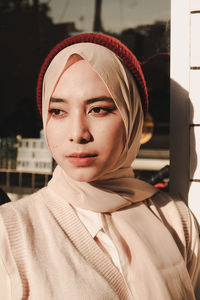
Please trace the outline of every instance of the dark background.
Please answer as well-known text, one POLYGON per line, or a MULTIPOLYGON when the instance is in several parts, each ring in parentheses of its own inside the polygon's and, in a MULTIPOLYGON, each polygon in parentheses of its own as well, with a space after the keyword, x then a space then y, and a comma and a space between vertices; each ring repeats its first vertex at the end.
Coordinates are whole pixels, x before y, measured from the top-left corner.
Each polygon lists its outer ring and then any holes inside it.
MULTIPOLYGON (((52 20, 48 15, 49 8, 48 4, 40 4, 38 0, 33 1, 31 5, 27 0, 0 0, 0 36, 1 46, 0 50, 1 64, 1 106, 0 129, 0 137, 14 137, 19 134, 23 137, 39 137, 40 130, 42 127, 40 116, 37 110, 35 96, 37 77, 42 63, 44 59, 53 46, 65 38, 73 34, 82 32, 81 28, 76 28, 75 23, 69 22, 58 24, 54 24, 52 20)), ((127 45, 134 53, 142 64, 142 66, 147 83, 149 94, 150 105, 149 110, 155 123, 153 139, 143 147, 152 147, 157 136, 161 137, 159 148, 168 148, 169 122, 169 41, 170 30, 169 22, 163 21, 158 21, 152 24, 146 25, 141 25, 134 28, 128 28, 118 33, 105 31, 101 17, 101 12, 102 0, 96 0, 95 5, 93 29, 94 31, 106 33, 115 36, 127 45)))

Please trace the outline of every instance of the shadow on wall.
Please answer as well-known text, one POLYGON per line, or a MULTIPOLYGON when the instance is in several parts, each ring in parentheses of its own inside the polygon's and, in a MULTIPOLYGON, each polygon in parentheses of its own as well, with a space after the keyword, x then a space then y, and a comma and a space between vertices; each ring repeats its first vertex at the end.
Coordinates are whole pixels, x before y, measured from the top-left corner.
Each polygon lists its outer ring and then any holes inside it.
POLYGON ((169 186, 170 195, 178 199, 184 200, 184 202, 188 204, 188 195, 192 179, 197 166, 197 159, 195 138, 190 138, 192 136, 194 137, 194 127, 190 127, 190 122, 193 118, 194 111, 193 106, 189 98, 189 92, 182 87, 175 81, 171 78, 170 91, 170 96, 171 100, 170 107, 170 171, 170 188, 169 186))

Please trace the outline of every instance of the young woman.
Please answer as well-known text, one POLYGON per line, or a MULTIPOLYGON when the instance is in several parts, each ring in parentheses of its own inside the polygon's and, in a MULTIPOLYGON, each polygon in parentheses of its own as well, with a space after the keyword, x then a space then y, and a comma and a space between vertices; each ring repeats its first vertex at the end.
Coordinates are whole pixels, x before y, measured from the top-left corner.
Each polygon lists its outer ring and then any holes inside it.
POLYGON ((6 300, 30 299, 39 300, 88 299, 181 300, 199 299, 199 239, 197 225, 188 208, 180 201, 174 201, 167 195, 148 184, 134 178, 131 165, 139 149, 144 117, 148 104, 148 99, 145 81, 139 63, 133 54, 119 41, 109 36, 95 33, 86 33, 66 39, 53 49, 43 64, 38 81, 37 96, 38 106, 42 116, 45 136, 52 154, 58 165, 48 186, 28 197, 13 203, 3 205, 0 209, 0 298, 6 300))

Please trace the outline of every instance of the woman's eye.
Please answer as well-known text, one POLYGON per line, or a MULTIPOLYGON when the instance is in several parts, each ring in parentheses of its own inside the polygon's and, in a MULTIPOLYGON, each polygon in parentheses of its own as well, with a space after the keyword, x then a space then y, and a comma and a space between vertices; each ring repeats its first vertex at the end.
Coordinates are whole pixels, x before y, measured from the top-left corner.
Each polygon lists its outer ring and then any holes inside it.
POLYGON ((104 116, 112 112, 113 110, 113 108, 103 107, 95 107, 93 108, 88 112, 93 115, 97 115, 104 116))
POLYGON ((100 110, 104 110, 103 109, 99 107, 96 107, 91 110, 95 113, 100 113, 102 111, 100 110))
POLYGON ((63 116, 64 115, 64 111, 63 111, 59 109, 49 109, 49 114, 51 114, 51 115, 56 117, 57 116, 63 116))

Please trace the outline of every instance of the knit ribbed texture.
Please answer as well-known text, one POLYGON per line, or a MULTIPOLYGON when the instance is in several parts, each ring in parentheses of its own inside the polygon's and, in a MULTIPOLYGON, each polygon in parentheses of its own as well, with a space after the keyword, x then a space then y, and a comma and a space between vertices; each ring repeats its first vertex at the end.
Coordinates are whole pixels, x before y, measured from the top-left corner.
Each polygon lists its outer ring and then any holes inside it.
POLYGON ((180 215, 181 221, 183 225, 183 227, 185 238, 186 249, 189 249, 190 237, 191 232, 189 231, 191 230, 190 225, 190 217, 189 210, 187 210, 183 201, 176 201, 175 203, 180 215))
MULTIPOLYGON (((16 284, 23 283, 23 295, 20 287, 17 298, 13 293, 12 300, 26 299, 41 300, 45 299, 52 300, 74 299, 89 300, 108 300, 115 299, 129 300, 133 299, 142 300, 146 299, 179 300, 194 299, 190 280, 185 270, 184 261, 172 268, 160 270, 159 281, 163 273, 166 277, 165 282, 171 294, 171 298, 164 293, 165 287, 161 293, 159 286, 152 287, 155 272, 145 264, 142 246, 136 256, 132 256, 133 260, 133 269, 140 267, 144 270, 142 279, 147 283, 141 290, 141 273, 136 272, 133 282, 128 279, 126 284, 123 276, 113 264, 110 259, 99 247, 79 219, 74 210, 63 198, 58 196, 51 189, 45 189, 25 199, 0 207, 0 213, 8 233, 9 247, 3 244, 7 239, 6 231, 1 230, 2 238, 1 249, 5 246, 7 252, 1 251, 0 276, 5 276, 5 268, 9 271, 6 275, 10 278, 10 289, 13 290, 16 284), (178 277, 174 275, 177 268, 183 268, 179 275, 184 279, 177 287, 178 277), (1 267, 3 261, 4 266, 4 274, 1 267), (132 289, 133 296, 128 287, 132 289), (171 282, 171 288, 167 283, 171 282), (176 291, 181 288, 180 293, 176 291), (8 258, 12 256, 14 260, 8 258)), ((176 226, 176 232, 179 233, 177 247, 184 242, 184 234, 177 209, 172 202, 168 202, 165 198, 155 195, 150 204, 158 203, 169 225, 176 226)), ((184 204, 180 211, 189 233, 189 244, 188 255, 190 259, 190 265, 189 272, 192 278, 197 278, 198 272, 196 259, 198 255, 198 247, 195 229, 191 222, 191 215, 184 217, 187 209, 184 204)), ((133 221, 138 222, 137 216, 141 209, 137 207, 133 221)), ((134 246, 138 247, 138 240, 133 238, 134 246)), ((162 266, 159 255, 157 261, 158 265, 162 266)), ((152 254, 152 260, 157 249, 154 248, 152 254)), ((145 231, 149 235, 149 228, 145 227, 145 231)), ((161 242, 164 246, 166 235, 161 242)), ((145 226, 143 221, 137 226, 145 226)), ((170 252, 166 250, 166 260, 170 252)), ((174 252, 178 251, 174 243, 174 252)), ((6 299, 1 297, 2 292, 0 290, 0 299, 6 299)), ((141 234, 141 241, 145 240, 141 234)), ((152 213, 152 218, 157 222, 152 213)), ((153 244, 150 244, 150 251, 153 244)))
POLYGON ((115 292, 119 295, 120 299, 129 300, 133 299, 130 292, 128 287, 122 275, 118 269, 114 266, 110 259, 99 247, 86 229, 82 224, 80 220, 71 206, 66 205, 66 203, 62 201, 53 202, 47 200, 46 203, 48 207, 52 212, 57 221, 64 230, 68 237, 71 241, 74 246, 92 267, 104 277, 115 292))
POLYGON ((27 254, 25 250, 26 249, 25 244, 22 233, 23 229, 21 225, 22 225, 20 221, 17 217, 17 214, 13 206, 10 206, 11 209, 4 209, 4 207, 1 208, 4 210, 3 218, 4 216, 4 222, 6 226, 11 247, 13 252, 13 256, 15 257, 16 264, 18 268, 22 283, 23 287, 23 295, 22 300, 27 300, 29 295, 29 288, 28 279, 27 281, 28 275, 27 270, 25 265, 24 262, 27 261, 27 254))
MULTIPOLYGON (((61 199, 54 201, 50 200, 46 198, 42 210, 46 205, 46 211, 45 215, 50 213, 59 225, 73 245, 88 264, 106 280, 116 296, 123 300, 133 300, 131 293, 121 273, 113 264, 110 259, 99 247, 83 225, 71 206, 61 199)), ((10 243, 12 254, 15 260, 23 286, 23 295, 20 299, 25 300, 29 298, 36 300, 32 293, 34 286, 32 286, 32 280, 33 270, 31 266, 31 257, 29 251, 29 247, 24 238, 27 228, 23 223, 26 218, 24 219, 23 214, 26 213, 23 209, 23 204, 18 212, 15 208, 16 203, 11 203, 13 204, 1 208, 1 211, 5 225, 6 226, 10 243)), ((29 214, 31 209, 32 203, 29 208, 29 214)), ((86 299, 84 295, 82 299, 86 299)), ((88 282, 88 289, 90 285, 88 282)), ((33 214, 35 213, 33 208, 33 214)), ((29 237, 31 237, 29 231, 29 237)), ((67 299, 69 299, 67 294, 67 299)))
POLYGON ((187 261, 187 253, 190 248, 191 238, 190 239, 191 233, 191 214, 187 207, 183 201, 179 200, 174 201, 174 202, 176 209, 173 214, 169 214, 168 210, 165 207, 166 205, 170 206, 170 202, 167 204, 167 198, 163 192, 163 198, 160 198, 156 196, 148 200, 147 203, 151 203, 152 199, 155 205, 156 203, 156 211, 153 213, 156 213, 171 233, 178 246, 181 253, 185 261, 187 261), (182 227, 177 226, 177 225, 179 221, 181 222, 182 226, 182 227), (181 235, 182 239, 179 239, 181 235))
POLYGON ((42 90, 43 78, 46 71, 49 65, 55 56, 63 49, 71 45, 78 43, 83 43, 88 42, 98 44, 107 48, 115 53, 123 62, 127 67, 134 77, 138 87, 140 93, 144 114, 146 114, 148 110, 148 94, 146 84, 142 70, 139 62, 133 53, 121 42, 117 39, 113 37, 104 34, 94 33, 82 33, 84 34, 79 34, 68 38, 64 40, 55 46, 50 52, 46 58, 41 68, 38 78, 37 89, 36 93, 37 97, 37 103, 41 116, 42 114, 42 90))

